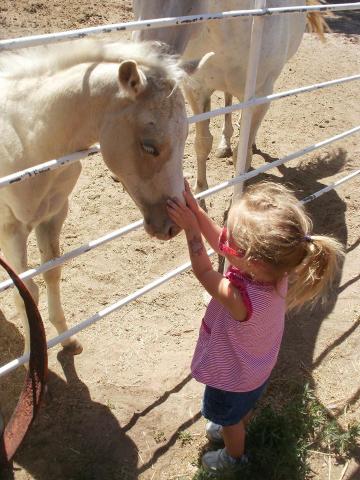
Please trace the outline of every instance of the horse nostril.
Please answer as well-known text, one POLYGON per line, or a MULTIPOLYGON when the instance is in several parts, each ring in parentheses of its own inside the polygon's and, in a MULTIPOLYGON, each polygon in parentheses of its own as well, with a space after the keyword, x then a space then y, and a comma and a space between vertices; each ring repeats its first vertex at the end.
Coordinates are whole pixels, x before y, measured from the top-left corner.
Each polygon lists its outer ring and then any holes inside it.
POLYGON ((180 229, 177 225, 173 224, 169 227, 168 234, 170 239, 174 237, 179 233, 180 229))

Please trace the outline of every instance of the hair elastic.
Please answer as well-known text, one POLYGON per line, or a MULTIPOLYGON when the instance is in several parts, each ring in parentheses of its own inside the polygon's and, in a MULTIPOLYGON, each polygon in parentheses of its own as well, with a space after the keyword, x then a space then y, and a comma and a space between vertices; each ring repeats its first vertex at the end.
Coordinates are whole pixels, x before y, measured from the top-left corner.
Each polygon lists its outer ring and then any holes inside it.
POLYGON ((311 242, 313 241, 311 235, 304 235, 303 240, 307 242, 311 242))

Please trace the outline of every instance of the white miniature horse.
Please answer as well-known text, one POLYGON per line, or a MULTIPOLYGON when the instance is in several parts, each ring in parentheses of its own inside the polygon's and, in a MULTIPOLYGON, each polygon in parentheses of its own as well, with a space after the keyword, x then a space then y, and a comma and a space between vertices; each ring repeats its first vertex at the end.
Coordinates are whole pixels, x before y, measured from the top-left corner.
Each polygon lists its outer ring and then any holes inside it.
MULTIPOLYGON (((208 0, 150 0, 133 0, 133 9, 135 18, 139 20, 153 18, 161 18, 194 15, 206 12, 208 5, 208 0)), ((189 40, 197 31, 201 27, 199 23, 189 24, 179 25, 175 27, 160 28, 135 31, 133 34, 133 39, 138 41, 149 40, 156 40, 165 43, 170 46, 174 53, 183 54, 189 40)))
MULTIPOLYGON (((147 232, 155 237, 167 240, 179 231, 166 214, 166 200, 173 196, 181 197, 183 186, 182 161, 185 142, 188 130, 184 98, 178 85, 183 75, 174 58, 159 52, 155 45, 118 42, 110 45, 84 40, 70 44, 37 48, 19 54, 9 53, 0 55, 0 130, 2 134, 0 146, 0 177, 85 148, 99 141, 105 164, 121 181, 143 215, 147 232)), ((27 237, 34 228, 43 263, 59 255, 59 235, 68 211, 68 197, 75 185, 81 170, 79 162, 34 177, 21 183, 8 186, 0 190, 0 248, 18 273, 27 270, 27 237)), ((60 300, 60 267, 44 273, 48 296, 49 317, 59 333, 66 331, 67 326, 60 300)), ((82 347, 74 337, 62 344, 75 353, 80 353, 82 347)), ((35 300, 38 301, 38 289, 32 280, 26 282, 35 300)), ((25 315, 22 301, 17 297, 17 303, 24 321, 25 315)))
MULTIPOLYGON (((210 109, 210 97, 215 90, 225 91, 225 104, 230 105, 232 96, 238 97, 239 102, 243 101, 251 33, 251 17, 241 17, 236 19, 210 21, 196 24, 196 29, 191 30, 193 25, 187 25, 186 29, 179 27, 141 31, 134 35, 135 39, 141 40, 158 38, 168 43, 181 54, 184 50, 183 58, 187 60, 204 59, 185 89, 186 94, 195 115, 210 109), (215 54, 205 56, 209 51, 215 54)), ((306 26, 306 14, 297 13, 265 17, 263 37, 256 88, 256 96, 264 96, 273 93, 274 82, 280 74, 285 64, 298 49, 306 26)), ((196 1, 160 0, 133 0, 135 17, 143 19, 193 14, 201 12, 209 13, 254 8, 254 0, 200 0, 196 1)), ((213 139, 209 129, 209 121, 196 123, 195 147, 198 165, 196 187, 198 192, 208 188, 206 173, 206 161, 211 150, 213 139)), ((250 167, 253 145, 258 128, 270 105, 264 104, 253 107, 253 111, 246 168, 250 167)), ((217 154, 224 157, 231 154, 230 140, 233 132, 231 121, 231 115, 227 113, 217 154)), ((307 15, 313 29, 317 28, 319 32, 323 24, 318 13, 307 15)), ((287 6, 303 5, 305 0, 287 0, 287 6)), ((268 0, 267 7, 281 6, 283 2, 276 0, 268 0)), ((317 3, 313 0, 307 0, 306 3, 317 3)))

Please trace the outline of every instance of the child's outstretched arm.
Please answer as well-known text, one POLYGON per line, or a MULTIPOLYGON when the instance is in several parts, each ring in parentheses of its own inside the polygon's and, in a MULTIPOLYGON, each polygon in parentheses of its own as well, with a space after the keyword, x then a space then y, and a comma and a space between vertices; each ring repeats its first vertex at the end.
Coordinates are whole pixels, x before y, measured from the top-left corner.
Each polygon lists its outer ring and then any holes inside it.
POLYGON ((199 222, 197 217, 189 207, 175 200, 168 200, 168 211, 170 218, 182 228, 184 229, 187 241, 190 258, 193 270, 195 275, 211 296, 215 298, 225 306, 236 320, 242 321, 246 319, 247 315, 247 311, 239 291, 229 282, 229 280, 213 269, 212 265, 206 251, 201 234, 199 222))
POLYGON ((195 198, 192 193, 189 185, 186 179, 185 181, 185 187, 184 198, 187 205, 197 218, 200 228, 201 232, 204 236, 210 245, 218 254, 222 255, 222 253, 219 249, 219 237, 221 232, 221 228, 214 222, 200 206, 195 198))

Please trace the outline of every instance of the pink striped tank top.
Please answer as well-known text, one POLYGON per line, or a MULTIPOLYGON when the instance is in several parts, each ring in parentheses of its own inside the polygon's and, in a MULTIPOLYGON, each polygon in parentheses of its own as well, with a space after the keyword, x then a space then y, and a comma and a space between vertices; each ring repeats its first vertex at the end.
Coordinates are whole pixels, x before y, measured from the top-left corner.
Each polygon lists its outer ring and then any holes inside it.
POLYGON ((240 292, 248 312, 246 321, 236 321, 227 309, 215 299, 211 299, 201 325, 198 339, 191 366, 192 375, 196 380, 209 386, 228 391, 237 392, 244 392, 253 390, 261 386, 268 378, 277 360, 283 333, 286 307, 287 277, 285 277, 275 286, 254 281, 244 274, 232 265, 225 276, 240 292))

